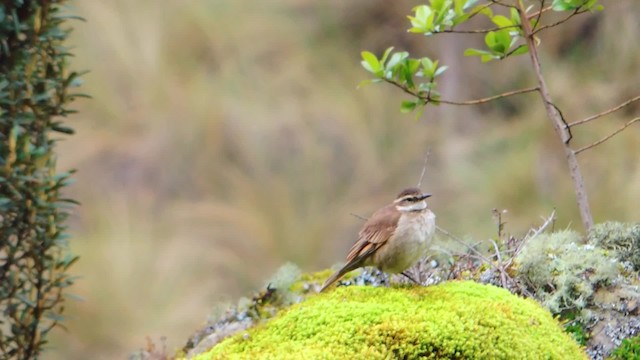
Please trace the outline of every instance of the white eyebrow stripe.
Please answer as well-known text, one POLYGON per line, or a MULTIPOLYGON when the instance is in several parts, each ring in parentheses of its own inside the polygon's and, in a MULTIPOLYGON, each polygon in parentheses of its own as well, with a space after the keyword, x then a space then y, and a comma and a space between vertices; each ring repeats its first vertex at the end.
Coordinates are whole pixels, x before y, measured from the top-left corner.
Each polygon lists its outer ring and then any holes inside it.
POLYGON ((406 200, 411 199, 416 197, 416 195, 407 195, 395 200, 394 199, 394 203, 398 203, 406 200))

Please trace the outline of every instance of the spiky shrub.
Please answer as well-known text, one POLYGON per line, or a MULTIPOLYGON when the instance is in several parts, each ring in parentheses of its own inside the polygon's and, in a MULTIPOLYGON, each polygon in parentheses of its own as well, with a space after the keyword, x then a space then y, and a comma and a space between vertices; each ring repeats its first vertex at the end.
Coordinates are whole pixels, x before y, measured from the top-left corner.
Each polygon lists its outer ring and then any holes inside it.
POLYGON ((616 222, 607 222, 595 225, 589 230, 588 238, 589 242, 593 244, 616 252, 620 260, 630 262, 636 270, 640 270, 640 224, 631 224, 616 222))
POLYGON ((76 258, 66 251, 65 223, 72 200, 61 198, 61 191, 69 182, 70 173, 56 173, 55 132, 69 134, 73 131, 58 120, 71 112, 66 106, 77 94, 69 94, 68 89, 76 84, 78 74, 67 72, 68 50, 62 45, 69 32, 62 28, 65 19, 60 10, 61 1, 31 1, 13 0, 0 3, 0 315, 0 352, 4 358, 29 359, 38 357, 50 331, 60 321, 63 308, 63 290, 73 282, 67 271, 76 258))
POLYGON ((469 282, 452 282, 435 286, 407 288, 385 288, 366 286, 340 287, 326 294, 315 296, 282 312, 273 320, 227 339, 208 352, 198 355, 195 359, 342 359, 498 359, 521 358, 570 359, 586 359, 585 354, 549 313, 532 300, 519 298, 500 288, 469 282))
POLYGON ((619 264, 613 256, 607 256, 607 251, 591 244, 583 244, 580 235, 573 231, 561 231, 550 234, 542 234, 530 240, 523 248, 520 254, 516 257, 518 276, 529 286, 536 297, 550 310, 554 313, 559 313, 566 310, 579 310, 587 306, 597 288, 606 284, 613 282, 619 273, 619 264))

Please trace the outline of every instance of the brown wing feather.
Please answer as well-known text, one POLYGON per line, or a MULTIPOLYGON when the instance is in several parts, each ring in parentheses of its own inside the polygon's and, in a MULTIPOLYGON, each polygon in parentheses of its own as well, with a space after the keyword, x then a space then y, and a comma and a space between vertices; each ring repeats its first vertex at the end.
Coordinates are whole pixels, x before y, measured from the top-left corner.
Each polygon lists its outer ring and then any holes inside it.
POLYGON ((347 257, 347 263, 339 270, 326 280, 320 291, 323 291, 347 273, 355 269, 364 265, 367 258, 379 248, 385 244, 395 229, 401 213, 395 209, 395 205, 391 204, 375 212, 365 224, 359 233, 358 241, 352 247, 347 257))
POLYGON ((354 244, 347 256, 347 262, 359 261, 367 257, 385 243, 393 233, 401 214, 395 209, 395 205, 392 204, 382 208, 374 213, 365 224, 359 233, 358 241, 354 244))

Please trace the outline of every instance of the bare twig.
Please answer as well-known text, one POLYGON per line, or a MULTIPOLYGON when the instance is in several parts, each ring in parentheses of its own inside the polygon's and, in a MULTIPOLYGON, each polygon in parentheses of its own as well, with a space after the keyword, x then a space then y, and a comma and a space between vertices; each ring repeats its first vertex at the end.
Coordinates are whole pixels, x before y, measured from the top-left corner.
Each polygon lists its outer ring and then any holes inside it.
POLYGON ((541 226, 534 230, 532 228, 529 232, 525 237, 525 240, 533 238, 544 232, 547 227, 554 222, 556 217, 556 213, 555 209, 554 209, 551 214, 544 222, 541 226))
POLYGON ((635 96, 637 97, 632 98, 617 106, 602 112, 586 118, 585 119, 568 124, 567 127, 571 127, 589 122, 617 111, 631 104, 636 101, 640 100, 640 96, 635 96))
POLYGON ((640 121, 640 117, 638 117, 633 119, 626 123, 621 127, 607 136, 589 145, 583 147, 575 151, 575 154, 578 154, 584 151, 592 148, 603 143, 624 130, 625 129, 632 124, 638 121, 640 121))
POLYGON ((354 213, 351 213, 349 214, 361 220, 365 221, 369 220, 368 219, 359 215, 354 213))
MULTIPOLYGON (((534 34, 527 16, 525 6, 523 1, 518 1, 518 10, 522 24, 523 36, 527 42, 529 49, 529 54, 531 61, 539 86, 539 93, 544 104, 547 116, 552 123, 555 131, 562 140, 564 144, 563 149, 566 156, 580 214, 583 226, 588 231, 593 224, 593 220, 584 181, 575 152, 568 144, 570 137, 565 122, 556 108, 553 103, 542 72, 534 34)), ((540 31, 545 27, 540 27, 536 32, 540 31)))
POLYGON ((490 239, 490 240, 493 245, 496 252, 496 257, 498 261, 498 267, 503 288, 508 289, 508 286, 505 271, 506 273, 506 270, 503 265, 502 259, 499 248, 496 242, 492 239, 490 239))
POLYGON ((428 160, 431 152, 431 148, 429 147, 427 150, 427 151, 423 165, 423 166, 420 178, 418 183, 417 186, 419 189, 421 186, 421 184, 425 173, 428 160))
POLYGON ((519 25, 511 25, 509 26, 501 27, 497 27, 489 29, 481 29, 465 30, 447 29, 440 31, 436 32, 439 33, 449 33, 470 34, 479 34, 486 33, 503 30, 506 29, 515 29, 519 28, 519 25))
POLYGON ((534 24, 533 25, 532 30, 536 31, 535 30, 537 26, 538 27, 542 13, 552 8, 552 6, 547 7, 545 11, 545 7, 544 9, 545 0, 541 0, 540 10, 537 13, 531 14, 527 17, 530 19, 534 16, 536 16, 536 19, 534 24))
POLYGON ((480 99, 475 100, 461 101, 439 100, 430 100, 432 101, 445 104, 458 105, 475 105, 493 101, 498 99, 512 96, 527 93, 538 91, 540 87, 534 87, 516 90, 507 92, 492 96, 480 99))
POLYGON ((515 6, 513 5, 506 4, 498 0, 490 0, 491 3, 508 8, 515 8, 515 6))
POLYGON ((392 80, 387 79, 383 79, 384 81, 393 85, 401 89, 406 93, 425 101, 425 103, 433 102, 438 103, 454 105, 475 105, 493 101, 498 99, 512 96, 527 93, 534 92, 539 90, 539 86, 516 90, 515 90, 484 98, 472 100, 462 101, 457 101, 437 99, 432 99, 429 92, 427 95, 423 95, 419 94, 396 82, 392 80))
POLYGON ((583 9, 580 7, 578 7, 570 14, 561 20, 558 21, 554 23, 543 26, 533 31, 532 31, 531 35, 535 35, 539 32, 549 28, 557 26, 567 21, 573 17, 580 14, 584 13, 588 11, 588 9, 583 9))
POLYGON ((468 248, 470 251, 474 253, 476 257, 489 264, 494 267, 495 267, 495 263, 494 265, 491 260, 478 251, 472 246, 468 244, 461 239, 457 237, 449 232, 445 230, 440 227, 436 226, 436 230, 440 232, 448 237, 461 244, 468 248))
POLYGON ((535 17, 537 18, 536 23, 537 24, 542 13, 546 12, 552 9, 552 6, 544 7, 544 3, 545 1, 543 0, 541 6, 542 9, 528 15, 528 19, 531 19, 535 17))

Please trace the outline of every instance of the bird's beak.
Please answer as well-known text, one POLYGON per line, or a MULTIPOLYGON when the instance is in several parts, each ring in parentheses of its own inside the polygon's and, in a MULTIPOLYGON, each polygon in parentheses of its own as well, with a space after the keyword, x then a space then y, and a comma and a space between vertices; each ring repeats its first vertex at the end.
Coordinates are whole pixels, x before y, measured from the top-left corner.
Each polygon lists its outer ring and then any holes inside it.
POLYGON ((423 200, 432 196, 433 195, 429 193, 425 193, 420 196, 420 200, 423 200))

